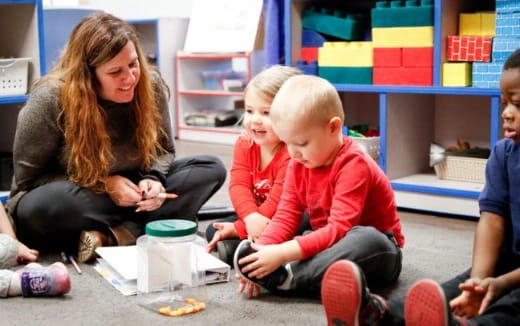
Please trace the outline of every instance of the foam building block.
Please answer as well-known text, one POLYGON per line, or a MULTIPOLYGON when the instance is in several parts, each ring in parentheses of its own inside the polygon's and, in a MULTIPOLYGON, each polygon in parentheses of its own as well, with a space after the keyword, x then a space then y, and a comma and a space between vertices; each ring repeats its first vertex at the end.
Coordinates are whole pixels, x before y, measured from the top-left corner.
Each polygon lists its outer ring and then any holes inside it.
POLYGON ((318 58, 319 66, 340 67, 373 67, 373 55, 372 42, 326 42, 318 51, 318 58))
POLYGON ((296 68, 300 69, 304 74, 311 75, 318 75, 318 62, 316 61, 312 61, 308 62, 308 63, 302 60, 298 60, 296 64, 296 68))
POLYGON ((372 84, 372 76, 373 74, 372 67, 326 67, 318 66, 318 72, 319 76, 325 79, 334 84, 372 84))
POLYGON ((372 27, 401 27, 424 26, 433 26, 433 0, 418 0, 416 1, 380 1, 376 2, 376 6, 371 11, 371 21, 372 27))
POLYGON ((306 29, 302 29, 302 42, 301 46, 304 47, 321 47, 326 40, 321 34, 313 30, 306 29))
POLYGON ((378 48, 385 47, 433 47, 433 26, 424 26, 422 27, 406 27, 372 28, 372 38, 373 46, 378 48))
POLYGON ((373 67, 402 67, 402 48, 373 48, 373 67))
POLYGON ((317 6, 311 5, 304 10, 302 20, 302 28, 313 30, 323 34, 330 35, 345 40, 362 40, 364 36, 363 20, 364 16, 357 14, 350 14, 344 11, 336 10, 332 10, 328 8, 318 8, 317 6))
POLYGON ((374 67, 433 67, 433 47, 421 47, 417 48, 374 48, 373 55, 374 67))
POLYGON ((403 47, 402 50, 402 67, 433 67, 433 47, 403 47))
POLYGON ((520 12, 520 0, 495 0, 495 5, 496 13, 499 14, 509 13, 516 12, 520 12))
POLYGON ((496 36, 502 37, 504 36, 513 37, 520 37, 520 12, 511 12, 509 13, 498 14, 496 18, 496 36))
POLYGON ((499 83, 503 67, 503 62, 497 63, 492 62, 490 63, 478 62, 474 62, 472 66, 472 87, 491 88, 499 88, 499 83))
POLYGON ((302 47, 301 49, 301 53, 300 58, 301 60, 309 62, 312 61, 318 61, 318 47, 302 47))
POLYGON ((468 61, 470 62, 474 61, 487 62, 491 61, 491 54, 493 37, 489 36, 466 36, 452 35, 448 36, 447 45, 447 51, 446 60, 451 61, 468 61))
POLYGON ((429 86, 433 85, 433 67, 401 67, 395 68, 391 67, 385 68, 379 68, 373 67, 373 85, 404 85, 425 86, 429 86))
POLYGON ((443 63, 442 70, 442 86, 471 86, 471 75, 472 71, 471 67, 471 63, 467 62, 463 62, 459 63, 443 63))
POLYGON ((504 62, 513 51, 520 47, 520 37, 496 36, 493 41, 492 52, 493 62, 504 62))
POLYGON ((479 12, 475 13, 459 13, 459 35, 476 36, 480 35, 485 36, 483 35, 491 36, 495 35, 495 25, 496 17, 494 13, 488 12, 479 12))

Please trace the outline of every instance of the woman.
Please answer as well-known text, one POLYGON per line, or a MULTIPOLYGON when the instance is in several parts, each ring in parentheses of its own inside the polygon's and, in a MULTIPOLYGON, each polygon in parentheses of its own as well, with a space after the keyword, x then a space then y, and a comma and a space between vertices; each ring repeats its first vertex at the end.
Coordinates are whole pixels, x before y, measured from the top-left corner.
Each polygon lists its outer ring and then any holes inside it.
POLYGON ((198 156, 174 160, 174 145, 172 140, 168 107, 168 89, 158 72, 148 65, 134 30, 123 21, 107 13, 96 13, 85 18, 75 27, 58 63, 50 72, 36 84, 25 107, 20 111, 14 144, 14 182, 7 208, 16 225, 19 238, 28 244, 37 247, 57 247, 69 249, 80 241, 78 259, 83 262, 95 257, 95 248, 101 245, 122 245, 133 244, 149 221, 165 218, 195 219, 197 211, 219 188, 225 180, 226 170, 218 157, 198 156), (163 192, 177 193, 179 198, 168 200, 154 197, 163 192))

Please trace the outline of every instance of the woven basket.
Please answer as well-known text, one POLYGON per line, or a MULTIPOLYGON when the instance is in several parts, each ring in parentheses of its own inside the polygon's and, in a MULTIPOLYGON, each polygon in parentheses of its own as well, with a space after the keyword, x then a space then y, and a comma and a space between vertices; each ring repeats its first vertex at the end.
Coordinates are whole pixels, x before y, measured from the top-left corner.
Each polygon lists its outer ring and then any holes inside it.
POLYGON ((447 156, 447 158, 433 167, 438 178, 447 180, 462 181, 480 183, 485 183, 485 167, 488 159, 457 156, 447 156))

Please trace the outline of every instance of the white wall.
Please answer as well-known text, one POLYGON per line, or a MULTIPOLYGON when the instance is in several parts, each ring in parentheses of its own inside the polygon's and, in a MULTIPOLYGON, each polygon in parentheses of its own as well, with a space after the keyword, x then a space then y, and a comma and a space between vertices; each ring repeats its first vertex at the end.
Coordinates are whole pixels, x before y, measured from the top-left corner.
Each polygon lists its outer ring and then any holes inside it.
POLYGON ((164 17, 190 17, 193 3, 193 0, 43 0, 43 4, 44 8, 65 7, 73 7, 99 9, 110 13, 124 19, 142 19, 164 17))

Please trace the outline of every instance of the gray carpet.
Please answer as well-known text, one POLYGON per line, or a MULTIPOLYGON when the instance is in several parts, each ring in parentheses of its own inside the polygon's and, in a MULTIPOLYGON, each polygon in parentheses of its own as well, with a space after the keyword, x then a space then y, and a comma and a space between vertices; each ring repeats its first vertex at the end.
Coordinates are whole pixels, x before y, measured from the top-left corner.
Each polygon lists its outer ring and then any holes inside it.
MULTIPOLYGON (((27 298, 19 297, 0 299, 0 325, 19 325, 23 326, 42 325, 196 325, 325 325, 324 309, 318 299, 278 297, 267 293, 250 300, 237 293, 238 282, 233 278, 229 283, 206 286, 208 301, 206 310, 193 315, 178 317, 166 317, 145 309, 138 305, 139 298, 123 296, 94 270, 93 265, 80 264, 84 274, 78 275, 72 267, 68 265, 72 283, 72 291, 61 298, 27 298)), ((394 298, 405 294, 407 289, 417 280, 423 278, 431 278, 438 281, 444 281, 470 267, 473 234, 476 222, 400 211, 406 243, 403 253, 403 270, 399 280, 394 288, 385 290, 384 296, 394 298)), ((177 149, 180 156, 201 153, 212 153, 221 157, 228 168, 231 160, 231 147, 224 145, 178 142, 177 149)), ((226 185, 210 201, 215 204, 229 204, 226 185)), ((59 255, 55 253, 42 256, 42 263, 46 264, 59 260, 59 255)), ((209 221, 203 221, 198 228, 203 231, 209 221)))
MULTIPOLYGON (((174 317, 166 317, 145 309, 138 305, 139 298, 135 296, 123 296, 96 272, 91 264, 80 264, 84 274, 78 275, 72 267, 68 265, 72 283, 72 291, 61 298, 29 298, 17 297, 0 300, 0 325, 157 325, 321 325, 325 324, 324 312, 319 300, 303 298, 287 298, 264 294, 257 298, 249 300, 237 293, 238 282, 233 279, 228 283, 207 286, 208 301, 206 310, 190 316, 174 317)), ((392 298, 405 294, 408 287, 417 280, 425 277, 440 281, 445 280, 469 267, 471 260, 471 252, 473 233, 475 222, 424 215, 405 212, 401 212, 404 230, 407 241, 404 251, 404 261, 402 274, 396 287, 385 292, 385 296, 392 298)), ((60 260, 58 254, 50 254, 41 258, 44 263, 60 260)), ((208 222, 203 222, 200 226, 202 230, 208 222)))

